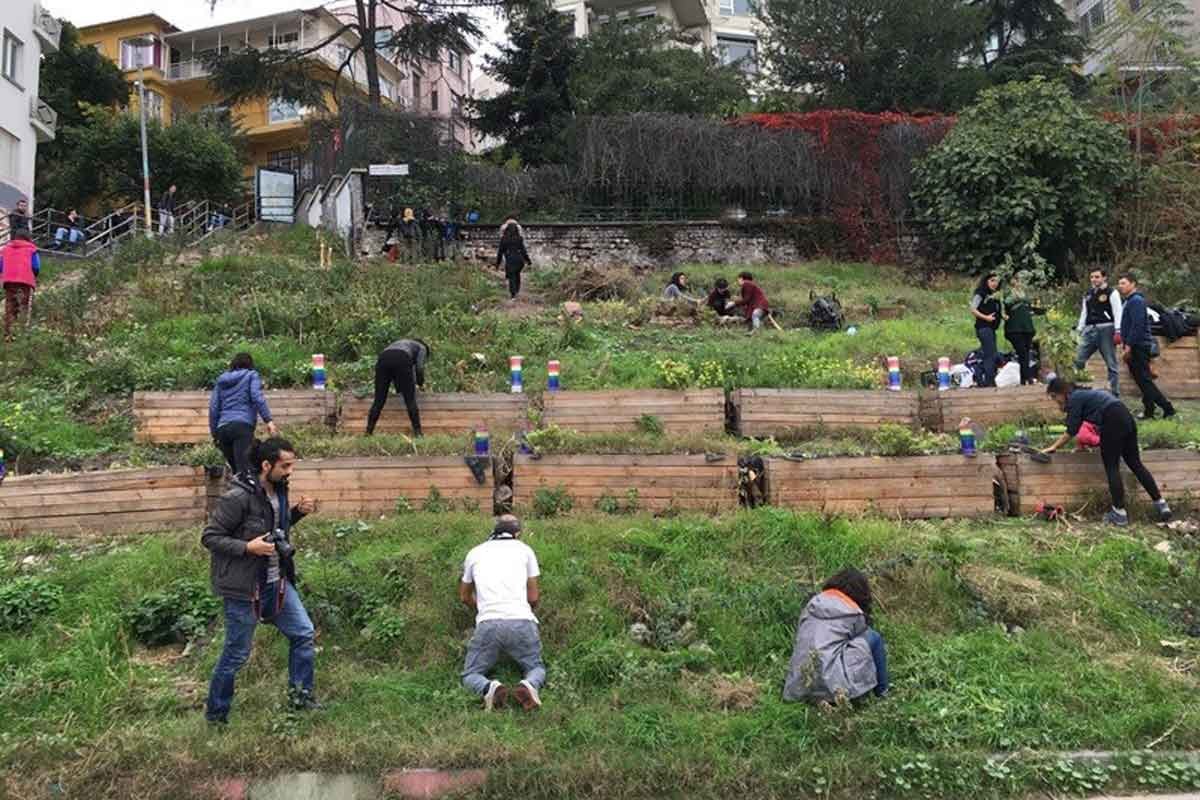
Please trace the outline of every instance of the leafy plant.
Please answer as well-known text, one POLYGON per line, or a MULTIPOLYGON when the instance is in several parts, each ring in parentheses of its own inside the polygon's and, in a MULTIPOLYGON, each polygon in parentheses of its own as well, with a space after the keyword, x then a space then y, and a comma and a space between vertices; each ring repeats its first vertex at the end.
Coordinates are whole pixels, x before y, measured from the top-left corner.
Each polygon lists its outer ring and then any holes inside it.
POLYGON ((427 513, 449 513, 452 509, 452 500, 443 496, 439 489, 435 486, 431 486, 422 506, 423 510, 427 513))
POLYGON ((221 606, 206 584, 188 579, 179 579, 163 590, 144 595, 122 616, 138 641, 151 647, 176 642, 186 642, 204 631, 212 620, 216 618, 221 606))
POLYGON ((560 484, 554 487, 540 487, 535 491, 532 502, 532 515, 541 518, 549 518, 570 512, 574 506, 574 499, 564 485, 560 484))
POLYGON ((21 630, 36 623, 38 619, 54 613, 64 600, 62 588, 38 577, 20 577, 0 585, 0 630, 11 631, 21 630))
POLYGON ((693 385, 695 378, 694 372, 689 364, 669 359, 661 359, 654 362, 655 367, 658 371, 660 384, 667 388, 681 390, 693 385))
POLYGON ((656 415, 644 414, 638 418, 636 425, 637 429, 641 432, 655 436, 661 436, 664 432, 664 427, 660 418, 656 415))

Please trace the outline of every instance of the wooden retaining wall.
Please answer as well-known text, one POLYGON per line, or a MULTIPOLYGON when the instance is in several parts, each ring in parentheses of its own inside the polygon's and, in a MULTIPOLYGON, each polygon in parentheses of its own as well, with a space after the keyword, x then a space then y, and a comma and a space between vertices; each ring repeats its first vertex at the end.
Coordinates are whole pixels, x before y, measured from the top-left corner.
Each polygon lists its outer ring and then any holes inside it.
POLYGON ((204 469, 189 467, 165 467, 145 470, 123 470, 57 475, 36 475, 7 478, 0 486, 0 533, 11 535, 38 532, 73 533, 96 532, 104 533, 156 531, 190 526, 201 527, 206 520, 208 492, 204 469))
POLYGON ((656 416, 667 433, 685 433, 702 431, 721 432, 725 430, 725 397, 722 389, 701 389, 678 392, 667 390, 570 391, 546 392, 543 396, 543 425, 553 425, 586 433, 628 431, 638 430, 638 421, 644 416, 656 416))
POLYGON ((833 458, 796 462, 778 458, 769 458, 767 471, 771 503, 777 506, 836 514, 873 513, 910 518, 976 517, 990 515, 994 510, 993 479, 996 473, 995 457, 981 454, 976 457, 948 456, 833 458))
MULTIPOLYGON (((208 442, 211 438, 208 415, 210 391, 190 391, 186 392, 135 392, 133 396, 133 411, 136 427, 136 441, 148 443, 168 443, 187 444, 208 442)), ((276 424, 281 427, 297 425, 332 425, 337 415, 337 397, 330 392, 311 390, 266 390, 264 394, 276 424)))
POLYGON ((485 483, 479 484, 462 457, 371 457, 300 460, 290 480, 290 498, 294 501, 304 494, 318 500, 320 514, 334 517, 391 514, 396 512, 398 499, 404 498, 413 510, 423 509, 433 489, 456 510, 476 510, 488 514, 492 513, 494 483, 490 461, 485 468, 485 483))
MULTIPOLYGON (((508 433, 522 429, 527 419, 528 399, 526 394, 418 393, 417 399, 423 432, 427 434, 469 434, 483 422, 490 432, 508 433)), ((373 398, 357 398, 347 395, 342 398, 338 430, 345 433, 364 433, 373 398)), ((393 393, 384 408, 376 427, 376 432, 411 434, 412 430, 403 398, 393 393)))
MULTIPOLYGON (((1160 355, 1151 362, 1157 375, 1156 384, 1170 399, 1200 399, 1200 338, 1188 335, 1171 343, 1159 336, 1160 355)), ((1107 388, 1108 382, 1106 366, 1098 352, 1089 360, 1087 368, 1096 387, 1107 388)), ((1123 360, 1119 367, 1119 388, 1123 394, 1140 397, 1140 392, 1123 360)))
POLYGON ((514 466, 514 504, 519 514, 531 509, 536 490, 562 487, 571 497, 576 511, 592 511, 600 499, 607 496, 623 506, 628 503, 631 489, 637 491, 637 509, 658 512, 674 509, 714 513, 736 509, 738 505, 737 457, 730 455, 719 461, 708 461, 704 455, 545 455, 538 459, 518 454, 514 466))
POLYGON ((952 433, 957 431, 960 421, 965 417, 986 427, 1028 419, 1062 423, 1065 415, 1047 394, 1045 384, 1002 388, 983 388, 951 389, 943 392, 929 391, 922 397, 921 419, 930 430, 952 433))
MULTIPOLYGON (((1104 510, 1108 500, 1106 475, 1098 452, 1084 453, 1055 453, 1050 464, 1041 464, 1033 461, 1027 455, 1003 454, 996 458, 1006 478, 1012 513, 1019 515, 1033 514, 1040 500, 1052 505, 1061 505, 1073 510, 1092 496, 1102 496, 1100 511, 1104 510)), ((1169 499, 1200 499, 1200 452, 1185 450, 1142 451, 1142 460, 1155 479, 1161 492, 1169 499)), ((1122 473, 1128 496, 1148 500, 1147 495, 1132 474, 1122 465, 1122 473)))
POLYGON ((837 428, 875 428, 884 422, 913 427, 919 425, 919 397, 916 391, 848 391, 781 389, 741 389, 731 392, 732 401, 737 413, 737 431, 744 436, 779 436, 816 427, 837 428))

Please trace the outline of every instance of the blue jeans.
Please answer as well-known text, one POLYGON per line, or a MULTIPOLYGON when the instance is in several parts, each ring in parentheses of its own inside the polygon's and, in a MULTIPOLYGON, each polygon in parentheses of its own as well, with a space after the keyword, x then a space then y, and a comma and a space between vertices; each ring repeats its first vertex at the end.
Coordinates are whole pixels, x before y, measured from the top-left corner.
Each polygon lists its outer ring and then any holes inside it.
POLYGON ((541 688, 545 681, 546 673, 541 654, 541 644, 537 624, 529 620, 490 620, 479 623, 468 646, 462 677, 463 685, 476 694, 482 696, 486 693, 490 683, 486 673, 493 668, 501 656, 506 654, 514 660, 523 673, 524 679, 537 689, 541 688))
POLYGON ((890 685, 887 663, 886 649, 882 636, 874 628, 869 628, 865 634, 875 665, 877 676, 877 684, 874 690, 874 695, 882 697, 888 692, 890 685))
POLYGON ((976 333, 981 345, 982 359, 983 380, 980 385, 986 387, 995 385, 997 352, 996 331, 990 327, 976 327, 976 333))
MULTIPOLYGON (((232 704, 236 674, 250 657, 255 630, 259 621, 250 601, 224 598, 226 632, 223 652, 215 667, 210 684, 205 713, 210 720, 226 718, 232 704)), ((294 587, 288 583, 281 611, 267 624, 273 624, 289 641, 289 685, 312 691, 314 680, 314 627, 294 587)), ((266 587, 266 595, 274 591, 274 583, 266 587)))
POLYGON ((1075 370, 1082 370, 1085 366, 1087 361, 1099 350, 1106 365, 1108 378, 1111 391, 1114 396, 1119 396, 1119 364, 1117 356, 1116 344, 1113 339, 1114 329, 1112 325, 1101 326, 1089 325, 1083 329, 1074 364, 1075 370))

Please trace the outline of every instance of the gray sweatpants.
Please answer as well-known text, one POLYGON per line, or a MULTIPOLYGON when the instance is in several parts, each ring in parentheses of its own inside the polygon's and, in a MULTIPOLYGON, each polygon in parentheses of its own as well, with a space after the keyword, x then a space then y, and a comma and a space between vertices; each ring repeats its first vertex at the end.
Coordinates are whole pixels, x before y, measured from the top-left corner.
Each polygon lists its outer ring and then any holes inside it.
POLYGON ((488 620, 478 625, 468 646, 462 677, 464 686, 479 696, 486 694, 490 682, 486 674, 496 665, 502 655, 507 655, 513 659, 524 674, 524 679, 538 689, 544 684, 546 674, 541 655, 541 644, 537 624, 529 620, 488 620))

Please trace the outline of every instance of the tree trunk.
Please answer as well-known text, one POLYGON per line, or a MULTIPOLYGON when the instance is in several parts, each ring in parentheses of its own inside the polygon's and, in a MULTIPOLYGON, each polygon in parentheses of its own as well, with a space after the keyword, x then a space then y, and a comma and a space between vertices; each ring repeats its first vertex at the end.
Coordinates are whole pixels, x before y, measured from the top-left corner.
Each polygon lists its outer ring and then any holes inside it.
POLYGON ((381 104, 381 97, 378 64, 376 60, 376 16, 378 0, 355 0, 361 40, 361 50, 364 56, 368 94, 368 105, 372 108, 379 108, 381 104))

